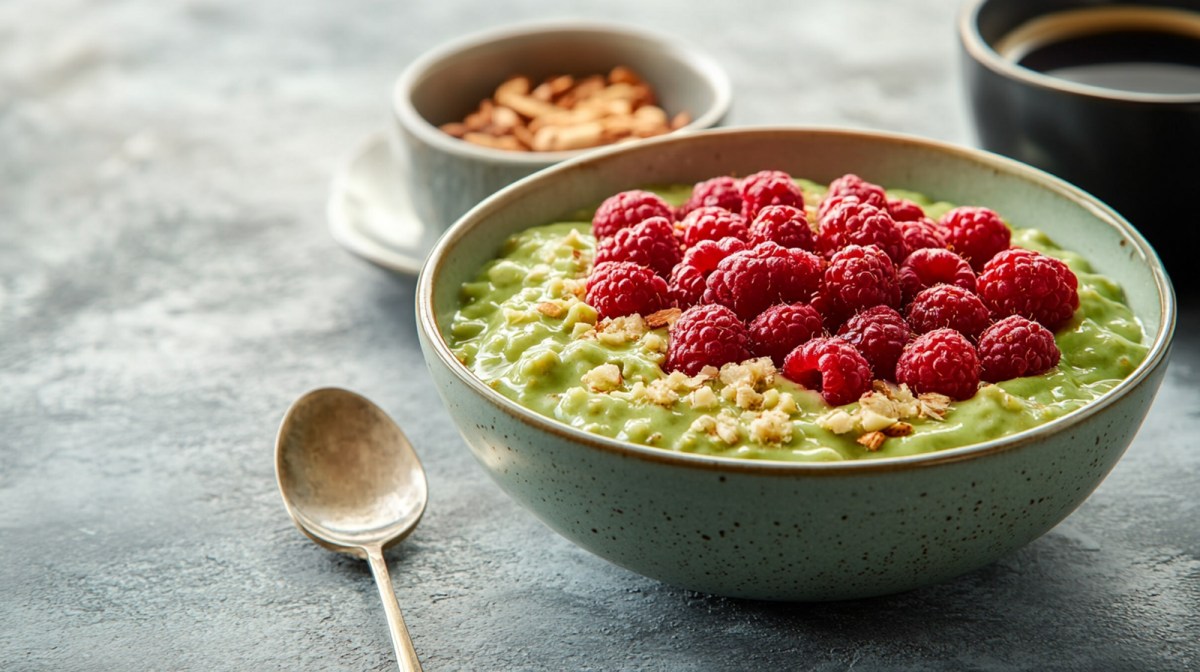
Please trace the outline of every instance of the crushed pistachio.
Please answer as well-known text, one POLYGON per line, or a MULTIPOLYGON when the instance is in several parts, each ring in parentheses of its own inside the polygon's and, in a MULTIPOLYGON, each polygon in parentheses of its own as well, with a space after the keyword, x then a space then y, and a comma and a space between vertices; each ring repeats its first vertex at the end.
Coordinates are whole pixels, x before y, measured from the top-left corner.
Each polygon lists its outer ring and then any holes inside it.
POLYGON ((581 381, 590 389, 597 392, 608 392, 619 388, 622 383, 622 376, 620 368, 616 365, 611 363, 600 365, 590 370, 582 376, 581 381))

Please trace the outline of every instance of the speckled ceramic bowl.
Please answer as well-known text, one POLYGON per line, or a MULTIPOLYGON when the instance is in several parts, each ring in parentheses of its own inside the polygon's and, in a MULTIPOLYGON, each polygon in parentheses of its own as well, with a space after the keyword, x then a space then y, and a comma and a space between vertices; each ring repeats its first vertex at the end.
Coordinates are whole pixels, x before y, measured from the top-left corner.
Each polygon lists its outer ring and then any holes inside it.
POLYGON ((1175 299, 1158 258, 1142 237, 1115 212, 1074 187, 1020 163, 983 152, 909 137, 867 132, 792 128, 713 131, 652 141, 575 160, 532 176, 494 195, 458 221, 434 249, 418 283, 417 310, 421 343, 437 388, 476 459, 508 494, 563 536, 618 565, 677 586, 720 595, 776 600, 824 600, 862 597, 901 591, 953 577, 988 563, 1045 533, 1079 506, 1109 472, 1131 442, 1162 380, 1175 322, 1175 299), (460 285, 496 254, 506 236, 532 225, 549 222, 619 191, 650 184, 691 183, 720 174, 744 174, 771 167, 825 182, 850 171, 883 185, 913 189, 943 200, 991 206, 1016 222, 1035 223, 1063 245, 1082 254, 1125 288, 1130 305, 1144 325, 1151 352, 1135 373, 1095 403, 1042 427, 999 440, 914 457, 813 464, 750 461, 671 452, 594 436, 525 410, 487 387, 454 357, 442 334, 458 304, 460 285))

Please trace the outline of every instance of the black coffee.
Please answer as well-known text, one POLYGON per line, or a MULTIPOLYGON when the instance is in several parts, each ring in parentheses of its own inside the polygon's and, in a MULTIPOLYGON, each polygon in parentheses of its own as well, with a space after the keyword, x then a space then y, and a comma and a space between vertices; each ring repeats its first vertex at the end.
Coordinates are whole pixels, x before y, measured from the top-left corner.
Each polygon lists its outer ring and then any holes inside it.
POLYGON ((1136 6, 1099 6, 1049 14, 1024 24, 1005 37, 996 47, 1001 54, 1018 65, 1068 81, 1127 92, 1155 94, 1200 94, 1200 12, 1177 9, 1136 6))
POLYGON ((1123 31, 1077 37, 1042 45, 1019 59, 1018 64, 1058 78, 1089 85, 1142 93, 1171 94, 1200 94, 1200 41, 1189 36, 1155 31, 1123 31))

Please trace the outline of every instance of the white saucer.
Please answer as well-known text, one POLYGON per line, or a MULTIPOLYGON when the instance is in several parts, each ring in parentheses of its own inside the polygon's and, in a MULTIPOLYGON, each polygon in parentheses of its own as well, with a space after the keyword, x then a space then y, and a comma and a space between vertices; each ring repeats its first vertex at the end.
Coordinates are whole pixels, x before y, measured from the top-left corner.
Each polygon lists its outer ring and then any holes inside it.
POLYGON ((369 136, 349 158, 334 177, 327 209, 330 233, 337 242, 353 254, 390 271, 413 276, 418 274, 428 253, 440 235, 439 231, 425 225, 417 218, 404 188, 403 169, 392 157, 386 133, 380 131, 369 136))

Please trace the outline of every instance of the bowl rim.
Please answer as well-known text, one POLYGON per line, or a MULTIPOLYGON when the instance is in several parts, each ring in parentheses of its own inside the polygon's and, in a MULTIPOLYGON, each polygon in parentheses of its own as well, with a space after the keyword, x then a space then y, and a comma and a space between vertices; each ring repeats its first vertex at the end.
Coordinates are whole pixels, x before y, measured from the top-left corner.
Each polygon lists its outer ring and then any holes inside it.
POLYGON ((676 135, 716 126, 728 113, 732 103, 732 85, 728 74, 716 59, 684 39, 668 34, 615 22, 596 20, 550 19, 509 24, 461 36, 423 53, 404 68, 392 86, 392 113, 402 127, 415 134, 423 142, 449 154, 487 163, 508 165, 547 166, 606 147, 553 152, 517 152, 478 146, 449 136, 424 118, 416 109, 407 93, 425 73, 435 66, 464 52, 495 42, 560 33, 570 34, 611 35, 635 39, 660 46, 665 54, 674 54, 679 63, 688 67, 707 83, 713 94, 713 103, 702 112, 688 111, 694 116, 688 124, 667 134, 676 135))
POLYGON ((430 253, 419 276, 416 291, 417 327, 434 355, 449 372, 491 404, 525 424, 587 447, 645 461, 731 473, 752 473, 779 476, 851 475, 926 468, 961 461, 978 459, 1024 446, 1049 434, 1057 434, 1104 410, 1146 380, 1167 360, 1176 325, 1176 297, 1161 260, 1143 236, 1117 212, 1083 190, 1039 169, 995 153, 908 134, 824 126, 760 126, 713 129, 682 136, 664 136, 629 145, 599 150, 535 173, 497 192, 467 212, 443 234, 430 253), (806 462, 728 457, 672 451, 594 435, 528 409, 490 388, 455 356, 439 330, 432 292, 449 253, 472 228, 515 196, 562 173, 601 163, 618 154, 655 151, 658 146, 718 136, 747 136, 781 134, 841 136, 917 146, 962 157, 996 170, 1022 177, 1082 205, 1120 231, 1148 263, 1157 289, 1161 319, 1145 358, 1131 374, 1091 403, 1042 425, 994 440, 906 456, 825 462, 806 462))
MULTIPOLYGON (((959 15, 958 30, 962 47, 973 60, 1002 78, 1037 88, 1107 101, 1172 106, 1188 106, 1200 103, 1200 93, 1169 94, 1128 91, 1079 83, 1047 75, 1020 65, 1003 57, 979 31, 979 16, 984 6, 995 0, 967 0, 959 15)), ((1184 9, 1144 5, 1132 5, 1140 11, 1195 14, 1184 9)), ((1096 10, 1121 8, 1131 6, 1115 4, 1110 6, 1101 4, 1093 7, 1076 7, 1075 10, 1096 10)), ((1043 13, 1034 18, 1046 17, 1059 12, 1073 10, 1061 9, 1043 13)))

